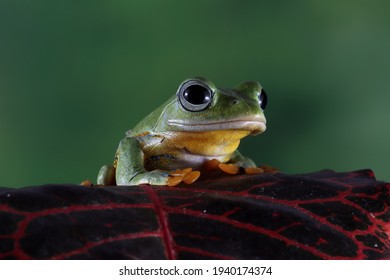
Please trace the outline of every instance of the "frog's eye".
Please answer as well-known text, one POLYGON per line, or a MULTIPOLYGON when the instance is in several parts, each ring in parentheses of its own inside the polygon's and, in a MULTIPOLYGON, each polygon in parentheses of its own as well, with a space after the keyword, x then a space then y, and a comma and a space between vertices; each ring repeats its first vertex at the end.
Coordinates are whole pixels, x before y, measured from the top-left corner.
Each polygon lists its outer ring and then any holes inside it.
POLYGON ((182 84, 177 94, 180 102, 184 109, 192 112, 201 111, 207 108, 211 104, 213 95, 211 89, 207 85, 200 81, 196 80, 191 80, 182 84))
POLYGON ((262 110, 265 110, 266 106, 267 106, 268 98, 266 93, 262 88, 261 91, 259 95, 258 94, 259 104, 262 110))

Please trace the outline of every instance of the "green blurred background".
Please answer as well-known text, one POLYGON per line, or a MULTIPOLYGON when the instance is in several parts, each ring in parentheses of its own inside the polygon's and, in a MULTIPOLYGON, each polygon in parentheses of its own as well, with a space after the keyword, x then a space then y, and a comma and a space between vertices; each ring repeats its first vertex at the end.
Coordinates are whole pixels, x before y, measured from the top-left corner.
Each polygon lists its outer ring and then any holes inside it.
POLYGON ((269 106, 266 111, 268 129, 263 135, 243 139, 240 149, 244 154, 252 156, 258 164, 272 165, 288 173, 301 173, 331 168, 340 172, 366 168, 373 169, 378 179, 389 181, 390 104, 390 2, 373 0, 303 1, 276 0, 262 1, 159 1, 131 0, 109 1, 13 0, 0 3, 0 185, 14 187, 52 183, 77 183, 87 178, 95 180, 96 173, 102 164, 111 162, 118 143, 126 131, 174 93, 183 79, 195 76, 205 76, 221 87, 230 87, 246 80, 259 80, 269 95, 269 106))

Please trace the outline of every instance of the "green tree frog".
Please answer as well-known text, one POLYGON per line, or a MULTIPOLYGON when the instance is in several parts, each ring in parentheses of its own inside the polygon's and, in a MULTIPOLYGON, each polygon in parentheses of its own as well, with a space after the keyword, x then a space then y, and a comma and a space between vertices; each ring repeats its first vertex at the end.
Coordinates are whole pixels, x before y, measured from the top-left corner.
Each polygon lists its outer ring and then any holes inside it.
POLYGON ((201 168, 208 162, 216 163, 222 171, 233 174, 237 172, 238 168, 244 168, 249 173, 256 171, 256 165, 251 159, 240 154, 237 149, 241 139, 249 135, 254 135, 264 132, 266 128, 266 119, 263 112, 267 104, 267 95, 258 82, 251 81, 242 83, 231 89, 219 89, 210 81, 204 78, 192 78, 181 83, 176 94, 141 121, 135 128, 127 132, 125 138, 120 141, 113 165, 105 165, 100 169, 97 180, 98 185, 137 185, 142 184, 174 186, 182 181, 186 183, 192 183, 199 177, 201 168))

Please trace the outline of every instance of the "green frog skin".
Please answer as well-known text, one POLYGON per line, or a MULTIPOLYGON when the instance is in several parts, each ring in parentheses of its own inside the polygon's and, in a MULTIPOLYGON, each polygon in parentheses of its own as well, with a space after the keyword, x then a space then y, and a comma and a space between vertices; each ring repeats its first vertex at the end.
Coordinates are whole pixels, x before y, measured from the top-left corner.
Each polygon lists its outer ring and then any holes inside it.
POLYGON ((179 170, 186 170, 183 174, 192 173, 193 180, 187 180, 190 184, 199 177, 200 172, 195 173, 191 170, 200 170, 205 163, 217 159, 223 169, 230 164, 244 168, 257 167, 251 159, 240 154, 237 149, 241 139, 249 135, 255 135, 264 132, 266 128, 266 120, 263 112, 267 103, 267 95, 258 82, 245 82, 232 89, 219 89, 210 81, 204 78, 195 78, 186 80, 179 86, 177 93, 145 118, 133 129, 127 132, 125 138, 120 141, 113 165, 106 165, 101 168, 97 180, 98 185, 137 185, 141 184, 160 185, 174 185, 181 182, 181 178, 172 183, 172 174, 179 170))

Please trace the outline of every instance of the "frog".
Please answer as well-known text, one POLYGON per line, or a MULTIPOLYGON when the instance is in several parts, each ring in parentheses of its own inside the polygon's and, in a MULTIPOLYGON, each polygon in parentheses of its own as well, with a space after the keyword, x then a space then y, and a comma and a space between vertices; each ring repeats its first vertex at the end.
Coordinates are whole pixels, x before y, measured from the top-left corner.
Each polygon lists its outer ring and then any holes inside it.
POLYGON ((214 163, 223 171, 230 174, 236 174, 239 169, 244 169, 249 173, 260 171, 252 159, 241 154, 238 149, 241 139, 250 135, 257 135, 266 131, 266 119, 264 113, 268 98, 266 93, 258 81, 245 81, 230 89, 218 88, 208 79, 201 77, 195 77, 183 81, 179 86, 175 94, 141 121, 132 129, 126 132, 125 137, 119 142, 113 165, 103 165, 98 173, 97 180, 97 185, 115 185, 119 186, 147 184, 161 186, 174 186, 182 182, 191 184, 199 178, 203 166, 208 163, 214 163))

